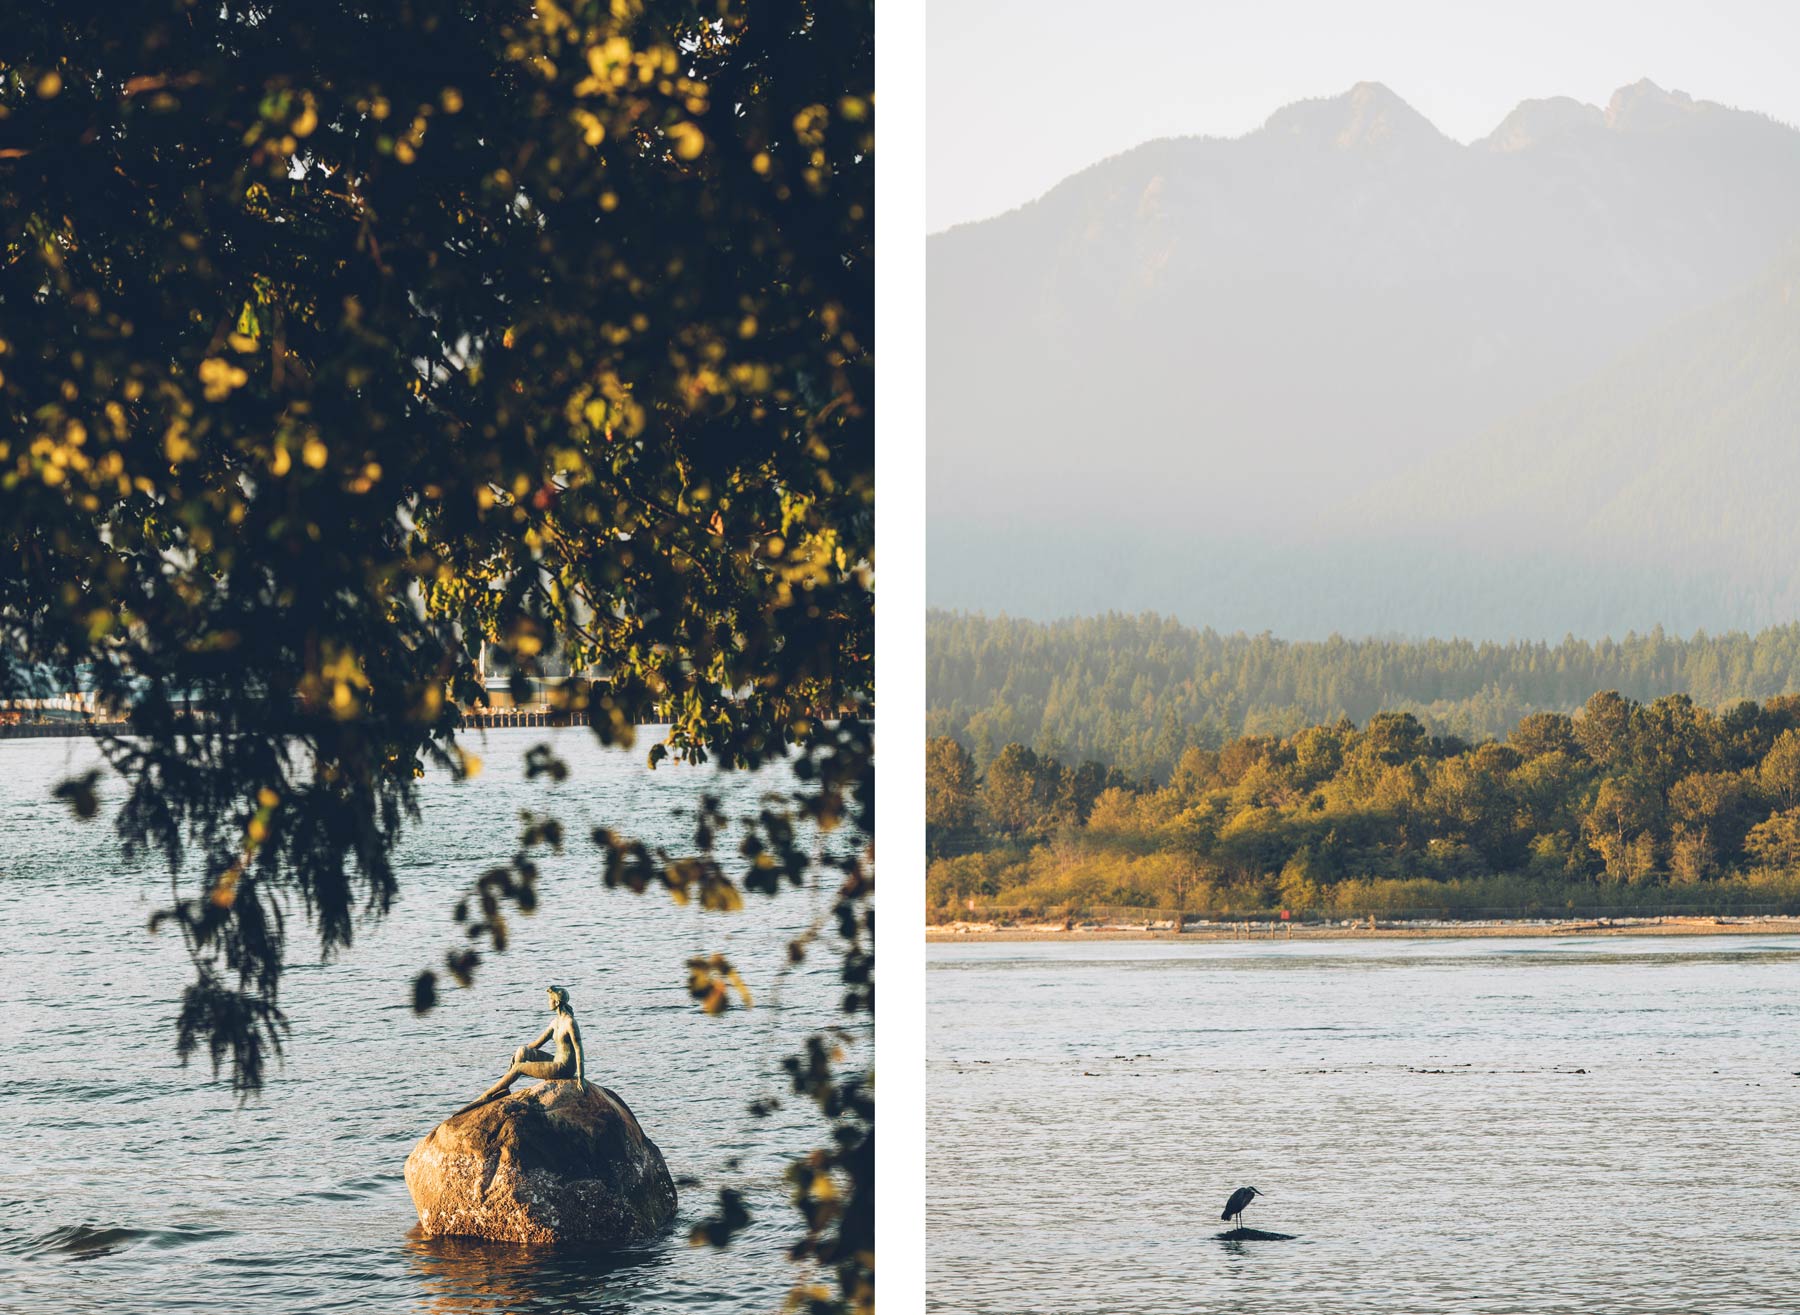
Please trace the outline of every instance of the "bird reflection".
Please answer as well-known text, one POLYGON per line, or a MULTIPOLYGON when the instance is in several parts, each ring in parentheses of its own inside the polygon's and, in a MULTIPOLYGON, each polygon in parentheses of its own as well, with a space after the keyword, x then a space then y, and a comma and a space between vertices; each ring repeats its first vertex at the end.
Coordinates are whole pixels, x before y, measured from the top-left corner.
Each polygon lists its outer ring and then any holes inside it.
POLYGON ((405 1246, 408 1260, 421 1282, 419 1309, 434 1315, 475 1315, 482 1312, 616 1312, 644 1287, 644 1279, 667 1263, 659 1249, 635 1249, 606 1252, 578 1251, 454 1237, 426 1237, 416 1228, 409 1233, 405 1246))

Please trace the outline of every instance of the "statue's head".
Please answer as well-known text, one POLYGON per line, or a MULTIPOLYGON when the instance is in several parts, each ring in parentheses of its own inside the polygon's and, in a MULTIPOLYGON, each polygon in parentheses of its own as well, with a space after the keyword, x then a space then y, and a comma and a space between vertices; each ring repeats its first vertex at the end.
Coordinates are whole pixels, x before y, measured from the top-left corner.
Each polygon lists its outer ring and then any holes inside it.
POLYGON ((553 985, 545 988, 549 1006, 553 1012, 559 1012, 566 1011, 569 1007, 569 994, 565 988, 553 985))

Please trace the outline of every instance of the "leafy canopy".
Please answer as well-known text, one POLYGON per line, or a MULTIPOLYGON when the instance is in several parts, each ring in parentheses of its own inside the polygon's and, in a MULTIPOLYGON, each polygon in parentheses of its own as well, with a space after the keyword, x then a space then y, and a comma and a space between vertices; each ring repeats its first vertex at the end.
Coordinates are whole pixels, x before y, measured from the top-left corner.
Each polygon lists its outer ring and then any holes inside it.
MULTIPOLYGON (((278 1003, 289 901, 302 903, 328 955, 349 945, 356 910, 386 911, 397 889, 389 857, 427 763, 477 770, 455 740, 482 646, 520 679, 555 665, 591 675, 560 687, 561 710, 615 744, 649 721, 670 723, 650 754, 744 766, 796 754, 805 789, 754 819, 723 819, 703 805, 692 855, 655 852, 607 831, 595 835, 606 880, 734 907, 741 885, 768 892, 836 871, 847 1009, 871 1008, 867 851, 808 847, 802 819, 872 831, 872 745, 862 716, 872 684, 872 17, 868 3, 489 2, 356 5, 327 0, 77 2, 13 6, 0 74, 0 620, 7 652, 0 697, 77 684, 129 717, 132 735, 102 741, 128 789, 118 819, 124 839, 199 881, 158 916, 181 927, 197 966, 179 1021, 182 1054, 204 1047, 244 1092, 257 1089, 284 1027, 278 1003), (736 839, 735 879, 717 851, 736 839)), ((555 819, 533 819, 513 863, 476 882, 447 971, 467 982, 483 944, 505 948, 505 908, 534 906, 532 853, 563 841, 555 819)), ((796 1061, 794 1085, 820 1101, 840 1135, 809 1172, 855 1176, 874 1113, 865 1075, 832 1075, 827 1044, 796 1061)), ((812 1238, 858 1300, 863 1240, 810 1190, 812 1238)), ((695 996, 717 1005, 731 965, 696 957, 695 996)), ((92 812, 92 780, 64 788, 79 811, 92 812)), ((438 995, 429 972, 415 986, 422 1009, 438 995)))
POLYGON ((1112 909, 1238 913, 1278 908, 1330 917, 1426 910, 1484 916, 1603 903, 1642 909, 1766 912, 1800 909, 1800 697, 1788 695, 1709 710, 1680 693, 1640 703, 1613 690, 1592 694, 1577 714, 1530 713, 1505 740, 1433 736, 1411 712, 1380 712, 1360 728, 1346 719, 1283 736, 1241 736, 1217 750, 1187 748, 1166 785, 1129 780, 1092 762, 1073 767, 1017 744, 1004 746, 975 787, 967 753, 947 738, 927 744, 927 799, 962 792, 958 824, 938 823, 928 882, 928 908, 945 918, 980 907, 1083 913, 1112 909))

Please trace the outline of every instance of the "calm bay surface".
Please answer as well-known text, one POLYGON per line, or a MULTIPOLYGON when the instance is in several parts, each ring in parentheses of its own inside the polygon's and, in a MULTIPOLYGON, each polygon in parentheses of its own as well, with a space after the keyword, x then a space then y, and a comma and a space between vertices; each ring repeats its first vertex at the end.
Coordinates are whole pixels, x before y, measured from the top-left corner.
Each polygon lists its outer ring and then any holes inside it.
POLYGON ((793 891, 725 915, 602 887, 588 832, 596 825, 682 849, 692 822, 675 814, 710 789, 734 818, 793 781, 784 765, 749 773, 643 766, 643 753, 602 750, 584 732, 494 731, 470 743, 487 766, 472 782, 432 776, 422 783, 422 821, 410 826, 398 856, 402 896, 387 920, 360 928, 353 950, 326 965, 298 909, 290 918, 290 966, 280 999, 293 1027, 285 1058, 262 1097, 241 1107, 201 1055, 185 1070, 175 1060, 173 1015, 191 970, 177 935, 146 933, 148 914, 169 899, 168 871, 156 861, 127 865, 109 822, 78 823, 49 793, 59 779, 98 760, 87 740, 0 741, 0 1312, 369 1311, 739 1312, 776 1310, 800 1272, 784 1257, 798 1230, 780 1178, 788 1159, 819 1143, 823 1129, 809 1106, 792 1104, 759 1121, 744 1112, 749 1099, 786 1090, 779 1062, 809 1030, 841 1023, 835 965, 826 954, 784 972, 786 941, 826 911, 825 895, 793 891), (552 981, 569 987, 588 1050, 588 1075, 625 1097, 683 1185, 679 1218, 664 1237, 601 1259, 501 1244, 422 1240, 400 1169, 414 1142, 485 1087, 547 1022, 541 988, 552 981), (421 1019, 410 1010, 410 979, 457 941, 449 909, 471 879, 513 852, 522 808, 559 815, 568 827, 567 853, 544 862, 539 913, 511 919, 512 947, 486 959, 471 990, 446 986, 441 1007, 421 1019), (706 1018, 685 994, 685 959, 700 951, 729 954, 757 994, 755 1009, 706 1018), (724 1252, 689 1246, 687 1231, 709 1212, 721 1184, 745 1190, 757 1221, 724 1252), (523 780, 523 751, 549 737, 574 770, 561 785, 523 780))
POLYGON ((1800 940, 1711 937, 1403 942, 986 944, 929 946, 929 1309, 965 1313, 1268 1312, 1794 1312, 1800 1303, 1800 940), (1290 1242, 1220 1242, 1220 1209, 1240 1184, 1264 1190, 1245 1223, 1295 1236, 1290 1242))

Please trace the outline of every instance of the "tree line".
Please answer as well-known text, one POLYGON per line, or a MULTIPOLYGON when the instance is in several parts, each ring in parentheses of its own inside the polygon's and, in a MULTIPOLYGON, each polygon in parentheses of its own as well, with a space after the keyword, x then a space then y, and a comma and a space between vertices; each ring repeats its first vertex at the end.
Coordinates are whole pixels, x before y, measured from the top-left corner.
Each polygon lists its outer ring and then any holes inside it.
POLYGON ((1533 711, 1501 738, 1471 739, 1432 731, 1413 711, 1380 712, 1360 725, 1345 717, 1283 734, 1241 734, 1217 748, 1185 747, 1165 782, 1133 777, 1093 759, 1073 764, 1018 743, 1005 744, 984 767, 966 746, 944 735, 927 744, 928 904, 941 917, 977 904, 1088 908, 1270 909, 1349 915, 1401 907, 1461 909, 1628 902, 1641 905, 1800 903, 1800 695, 1786 695, 1709 710, 1684 693, 1641 702, 1609 689, 1589 697, 1575 714, 1533 711))
POLYGON ((952 736, 967 747, 983 769, 1014 742, 1071 762, 1095 761, 1137 778, 1166 783, 1188 749, 1218 750, 1238 736, 1287 736, 1344 718, 1363 724, 1380 712, 1410 712, 1429 733, 1473 740, 1506 735, 1522 718, 1537 712, 1573 712, 1596 689, 1612 689, 1641 702, 1681 692, 1712 709, 1740 699, 1767 699, 1800 687, 1800 626, 1682 639, 1657 630, 1616 640, 1507 643, 1383 638, 1300 642, 1195 629, 1158 615, 1108 615, 1047 623, 936 610, 927 617, 928 734, 952 736))

